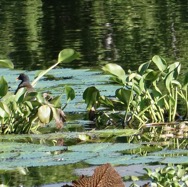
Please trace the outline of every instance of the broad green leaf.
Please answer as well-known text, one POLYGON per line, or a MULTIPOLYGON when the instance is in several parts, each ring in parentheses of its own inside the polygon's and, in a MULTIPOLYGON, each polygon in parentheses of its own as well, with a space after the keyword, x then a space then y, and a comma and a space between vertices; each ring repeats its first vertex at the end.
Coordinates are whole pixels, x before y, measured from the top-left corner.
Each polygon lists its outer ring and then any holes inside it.
POLYGON ((78 59, 79 55, 75 50, 71 49, 65 49, 61 51, 58 56, 58 63, 59 63, 66 62, 64 63, 70 62, 76 59, 78 59))
POLYGON ((0 59, 0 68, 6 68, 13 69, 14 67, 13 62, 12 64, 11 60, 6 59, 2 59, 1 61, 0 59))
POLYGON ((51 114, 51 109, 48 105, 45 105, 41 106, 38 110, 38 116, 41 122, 46 124, 50 122, 51 114))
POLYGON ((176 80, 179 74, 180 74, 181 64, 179 62, 175 62, 177 63, 171 64, 168 68, 168 72, 170 72, 166 75, 165 80, 165 84, 168 91, 170 92, 171 84, 172 86, 172 81, 176 80))
POLYGON ((127 90, 123 88, 119 88, 121 89, 117 89, 115 94, 118 99, 127 105, 130 101, 132 98, 132 94, 131 90, 127 90))
POLYGON ((2 97, 6 95, 8 91, 8 84, 6 80, 5 80, 3 76, 1 76, 0 79, 0 97, 2 97))
POLYGON ((144 63, 139 66, 138 71, 142 76, 148 68, 151 62, 150 61, 145 63, 144 63))
POLYGON ((172 81, 177 79, 177 78, 180 73, 181 65, 179 62, 175 62, 177 63, 174 63, 168 66, 168 72, 165 78, 165 85, 168 91, 171 92, 171 89, 172 81))
POLYGON ((100 94, 98 89, 94 87, 89 87, 84 91, 83 96, 83 100, 84 98, 86 105, 87 103, 87 109, 90 109, 94 106, 98 106, 98 102, 100 97, 100 94))
POLYGON ((157 55, 155 55, 152 59, 152 60, 156 65, 161 72, 165 71, 167 67, 166 62, 164 59, 157 55))
POLYGON ((169 73, 173 71, 174 73, 174 78, 176 79, 180 72, 181 68, 181 64, 179 62, 175 62, 175 63, 169 65, 168 67, 168 71, 169 73))
POLYGON ((146 75, 145 80, 153 82, 157 79, 159 78, 161 73, 157 71, 151 71, 146 75))
POLYGON ((75 97, 75 92, 73 88, 69 86, 65 86, 64 88, 66 93, 67 99, 67 101, 70 101, 74 99, 75 97))
POLYGON ((126 77, 125 72, 122 68, 122 67, 118 65, 113 63, 110 63, 102 67, 102 70, 110 74, 119 78, 122 82, 123 84, 125 81, 126 77))

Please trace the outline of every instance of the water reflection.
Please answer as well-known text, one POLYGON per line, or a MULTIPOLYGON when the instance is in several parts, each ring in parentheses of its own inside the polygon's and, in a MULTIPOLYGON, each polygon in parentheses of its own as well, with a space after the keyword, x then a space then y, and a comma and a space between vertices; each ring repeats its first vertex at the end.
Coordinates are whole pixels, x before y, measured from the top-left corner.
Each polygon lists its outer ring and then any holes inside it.
POLYGON ((187 20, 187 15, 188 5, 187 1, 175 2, 177 1, 139 1, 135 3, 124 1, 105 1, 101 0, 95 1, 66 0, 58 1, 42 0, 28 1, 30 0, 18 1, 13 0, 9 1, 0 1, 0 19, 1 23, 0 28, 1 32, 0 39, 0 54, 1 58, 7 56, 11 57, 17 68, 30 70, 33 69, 43 69, 50 65, 56 58, 59 51, 66 47, 74 48, 82 54, 82 59, 70 64, 64 64, 64 66, 76 68, 83 67, 97 67, 108 62, 115 62, 120 64, 125 68, 136 68, 139 64, 144 62, 151 58, 154 54, 160 54, 169 61, 179 60, 185 64, 188 57, 187 50, 188 46, 186 29, 188 24, 187 20))

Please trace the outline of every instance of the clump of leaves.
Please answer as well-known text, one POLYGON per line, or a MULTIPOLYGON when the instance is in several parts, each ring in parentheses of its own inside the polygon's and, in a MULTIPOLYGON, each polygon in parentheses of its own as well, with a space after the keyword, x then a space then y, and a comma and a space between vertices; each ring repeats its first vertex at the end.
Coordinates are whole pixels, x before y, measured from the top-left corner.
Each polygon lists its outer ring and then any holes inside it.
POLYGON ((158 168, 154 171, 150 170, 152 169, 144 168, 145 171, 146 169, 147 174, 152 180, 152 182, 153 186, 157 186, 161 187, 166 186, 166 187, 170 186, 179 187, 188 186, 188 170, 187 168, 182 166, 183 165, 179 165, 175 166, 167 166, 161 169, 162 168, 158 168))
MULTIPOLYGON (((52 120, 54 119, 58 128, 61 128, 65 119, 65 116, 62 110, 68 103, 70 100, 74 99, 75 95, 74 91, 71 87, 67 86, 64 87, 63 92, 65 92, 67 96, 67 100, 65 105, 63 108, 61 105, 60 99, 62 95, 55 97, 49 101, 43 97, 41 93, 36 92, 32 92, 28 93, 23 89, 19 89, 19 91, 14 95, 8 92, 8 84, 4 78, 5 77, 0 77, 0 99, 1 97, 0 106, 0 117, 1 133, 5 134, 10 133, 23 133, 36 132, 37 128, 42 125, 48 124, 52 120)), ((57 63, 52 66, 46 70, 42 71, 38 76, 32 83, 33 87, 37 82, 38 80, 48 72, 59 64, 63 62, 69 62, 77 58, 78 54, 74 50, 70 49, 63 49, 59 54, 57 63)), ((12 68, 13 66, 9 61, 1 60, 0 65, 4 67, 12 68)))
POLYGON ((97 119, 101 120, 101 115, 103 115, 102 119, 106 118, 106 122, 111 122, 111 124, 115 124, 114 119, 120 119, 123 126, 128 124, 132 127, 133 122, 136 122, 142 126, 143 124, 148 123, 171 122, 176 120, 177 114, 179 112, 177 106, 181 103, 185 109, 184 119, 188 117, 188 73, 185 74, 184 81, 180 83, 179 78, 181 68, 181 64, 178 62, 168 65, 164 59, 156 55, 148 62, 144 63, 140 65, 137 71, 130 71, 130 70, 126 73, 119 65, 111 63, 106 65, 102 68, 103 71, 110 75, 110 80, 114 83, 118 84, 119 88, 115 91, 114 95, 114 99, 110 99, 109 97, 101 95, 100 91, 95 87, 93 86, 86 89, 83 95, 83 97, 87 105, 87 109, 91 111, 95 110, 101 106, 108 108, 112 111, 110 114, 103 112, 97 119), (118 112, 119 109, 124 110, 124 114, 118 112))

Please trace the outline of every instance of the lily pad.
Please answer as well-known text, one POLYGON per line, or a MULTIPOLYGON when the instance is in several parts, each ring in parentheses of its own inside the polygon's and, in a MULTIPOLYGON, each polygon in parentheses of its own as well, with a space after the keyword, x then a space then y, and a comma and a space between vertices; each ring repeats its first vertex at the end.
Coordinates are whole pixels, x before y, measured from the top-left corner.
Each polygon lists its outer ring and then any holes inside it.
POLYGON ((150 155, 167 155, 165 156, 170 155, 177 154, 175 155, 180 154, 181 155, 186 154, 187 155, 188 154, 188 150, 184 149, 186 150, 182 149, 178 149, 174 150, 164 150, 156 152, 150 153, 150 155))
POLYGON ((72 146, 71 145, 68 149, 72 151, 83 152, 94 152, 110 154, 112 152, 114 152, 126 150, 130 150, 135 149, 141 147, 141 145, 139 144, 120 143, 114 143, 116 144, 108 143, 93 143, 91 144, 83 144, 72 146))
POLYGON ((188 164, 188 156, 179 156, 175 157, 166 157, 163 161, 162 159, 161 163, 170 164, 188 164))

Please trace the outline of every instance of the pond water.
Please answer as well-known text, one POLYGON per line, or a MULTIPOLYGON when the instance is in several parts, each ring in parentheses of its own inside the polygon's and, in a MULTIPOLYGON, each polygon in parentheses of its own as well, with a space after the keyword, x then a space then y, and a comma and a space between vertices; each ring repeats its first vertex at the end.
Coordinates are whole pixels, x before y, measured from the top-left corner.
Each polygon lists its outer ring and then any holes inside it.
POLYGON ((170 63, 178 60, 187 68, 188 50, 188 35, 187 31, 188 25, 188 2, 184 0, 180 1, 161 1, 147 0, 134 2, 122 1, 106 1, 102 0, 92 1, 91 0, 63 1, 38 0, 32 1, 27 0, 19 1, 12 0, 8 1, 0 1, 0 19, 1 23, 0 28, 1 32, 0 39, 0 57, 8 57, 12 59, 16 68, 27 70, 41 69, 45 68, 55 60, 59 51, 65 48, 74 48, 82 54, 81 59, 70 64, 64 64, 63 66, 76 68, 85 67, 94 67, 99 68, 100 66, 109 62, 115 62, 121 65, 126 69, 135 67, 144 62, 148 61, 152 56, 157 54, 163 56, 170 63))
MULTIPOLYGON (((13 61, 16 70, 8 71, 1 70, 1 74, 4 75, 11 85, 11 89, 15 90, 16 86, 13 80, 14 76, 25 70, 29 71, 29 76, 33 79, 35 72, 34 70, 45 69, 54 63, 57 58, 58 52, 65 48, 72 48, 81 53, 81 59, 73 62, 60 65, 65 69, 58 69, 53 72, 56 77, 64 77, 64 82, 61 83, 61 79, 55 81, 46 79, 40 81, 37 89, 42 90, 53 86, 52 94, 57 94, 61 93, 60 85, 71 84, 80 93, 78 101, 82 100, 81 94, 86 87, 95 84, 99 79, 102 81, 108 80, 104 76, 100 76, 99 72, 94 72, 88 71, 88 68, 93 69, 100 69, 101 66, 110 62, 114 62, 119 64, 126 69, 136 69, 140 64, 149 60, 154 55, 158 54, 162 56, 170 63, 176 61, 180 61, 183 66, 183 72, 187 71, 188 47, 188 2, 185 0, 180 1, 170 0, 162 1, 148 0, 133 2, 122 0, 118 1, 110 0, 75 0, 63 1, 55 0, 33 0, 35 1, 26 0, 21 1, 11 0, 7 1, 3 0, 0 3, 0 58, 9 58, 13 61), (82 82, 83 75, 88 78, 82 82), (73 70, 69 68, 78 69, 73 70)), ((56 183, 52 186, 62 186, 62 182, 69 182, 76 178, 74 171, 75 168, 88 167, 86 163, 78 163, 73 165, 36 167, 29 167, 24 174, 17 171, 1 171, 1 182, 10 186, 50 186, 51 183, 56 183)), ((71 112, 73 108, 82 113, 85 109, 84 103, 72 103, 66 108, 66 112, 71 112)), ((104 88, 103 83, 99 83, 98 88, 104 88)), ((11 141, 11 136, 6 139, 1 141, 11 141)), ((116 88, 112 86, 111 91, 116 88)), ((29 142, 35 141, 31 138, 29 142)), ((111 95, 112 91, 106 94, 111 95)), ((40 143, 46 143, 41 141, 40 143)))

